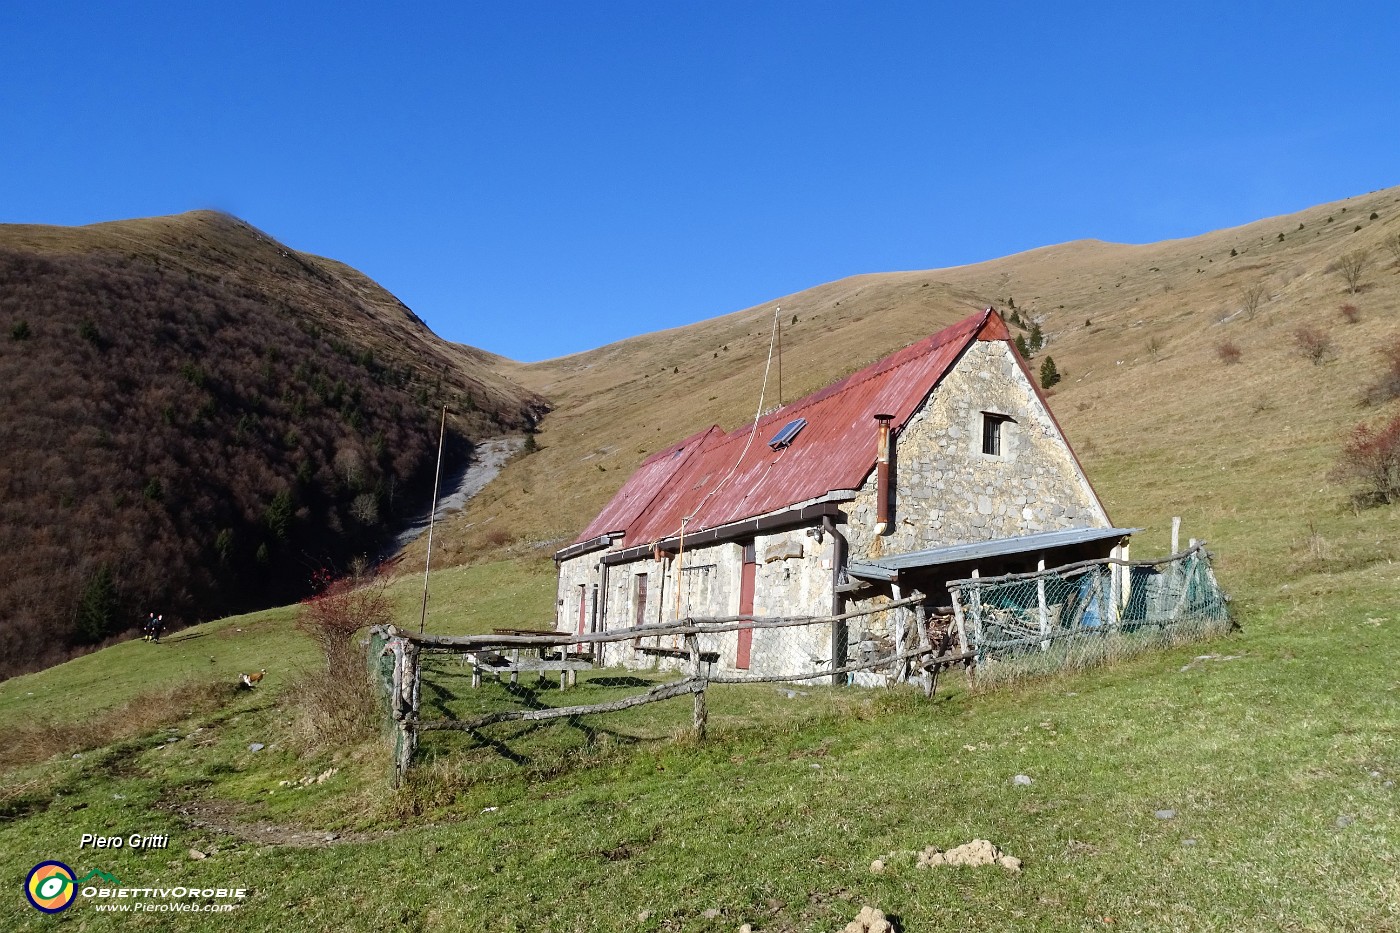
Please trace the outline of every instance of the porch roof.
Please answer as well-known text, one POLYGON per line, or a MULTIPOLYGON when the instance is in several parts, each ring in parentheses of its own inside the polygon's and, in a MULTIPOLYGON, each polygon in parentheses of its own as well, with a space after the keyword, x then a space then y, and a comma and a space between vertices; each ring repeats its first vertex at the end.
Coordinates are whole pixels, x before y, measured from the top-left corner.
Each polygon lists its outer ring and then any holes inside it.
POLYGON ((1051 549, 1129 536, 1142 529, 1108 528, 1074 528, 944 547, 882 557, 874 560, 849 562, 847 569, 849 576, 860 579, 885 582, 897 580, 901 571, 970 562, 988 558, 1017 554, 1042 552, 1051 549))

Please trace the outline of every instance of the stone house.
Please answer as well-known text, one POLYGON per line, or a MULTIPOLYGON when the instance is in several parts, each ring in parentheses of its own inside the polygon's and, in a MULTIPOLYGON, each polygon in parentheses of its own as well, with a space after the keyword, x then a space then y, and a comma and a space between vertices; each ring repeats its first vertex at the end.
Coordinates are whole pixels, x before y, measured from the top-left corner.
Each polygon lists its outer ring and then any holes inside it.
MULTIPOLYGON (((1130 531, 1113 526, 1000 317, 988 308, 733 432, 714 426, 649 456, 574 543, 554 555, 559 571, 556 630, 582 633, 621 629, 691 617, 833 615, 920 592, 933 604, 947 601, 946 580, 1029 570, 1120 553, 1130 531)), ((701 648, 716 657, 716 672, 767 675, 828 671, 843 664, 871 630, 818 625, 709 635, 701 648)), ((680 643, 656 636, 607 645, 601 664, 635 667, 679 665, 680 643)))

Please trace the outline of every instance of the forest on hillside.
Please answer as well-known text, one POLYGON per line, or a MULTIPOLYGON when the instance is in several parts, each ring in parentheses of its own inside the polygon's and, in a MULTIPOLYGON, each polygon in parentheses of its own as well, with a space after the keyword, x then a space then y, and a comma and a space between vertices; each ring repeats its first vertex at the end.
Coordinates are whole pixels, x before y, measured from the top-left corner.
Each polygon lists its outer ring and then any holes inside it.
POLYGON ((314 575, 343 573, 360 555, 373 555, 399 516, 422 509, 431 488, 441 404, 453 406, 446 460, 459 464, 476 438, 533 425, 531 409, 486 393, 465 392, 430 367, 385 361, 367 343, 348 340, 319 309, 297 306, 241 278, 209 275, 182 263, 113 251, 38 252, 0 247, 0 552, 7 566, 0 576, 0 678, 51 664, 81 650, 130 634, 148 612, 162 612, 172 626, 303 597, 314 575))

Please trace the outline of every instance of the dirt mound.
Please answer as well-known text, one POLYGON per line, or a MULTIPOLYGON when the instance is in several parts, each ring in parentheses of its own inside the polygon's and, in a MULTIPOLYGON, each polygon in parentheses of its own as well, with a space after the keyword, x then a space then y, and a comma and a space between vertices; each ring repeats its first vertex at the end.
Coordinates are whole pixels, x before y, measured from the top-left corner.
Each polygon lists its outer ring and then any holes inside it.
POLYGON ((918 868, 925 868, 947 866, 976 866, 996 864, 1009 871, 1020 872, 1022 864, 1021 860, 1005 853, 988 840, 975 839, 945 852, 933 846, 926 847, 918 856, 918 868))
POLYGON ((862 907, 857 917, 843 928, 843 933, 895 933, 896 927, 886 916, 882 910, 867 905, 862 907))

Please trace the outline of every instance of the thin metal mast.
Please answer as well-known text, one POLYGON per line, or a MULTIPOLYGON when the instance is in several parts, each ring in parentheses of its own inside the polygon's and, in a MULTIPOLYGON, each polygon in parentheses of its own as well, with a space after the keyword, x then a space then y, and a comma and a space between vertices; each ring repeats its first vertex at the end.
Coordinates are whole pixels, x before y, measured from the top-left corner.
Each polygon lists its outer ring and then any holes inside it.
POLYGON ((425 627, 428 598, 429 576, 435 519, 438 498, 441 464, 445 434, 445 420, 448 406, 444 405, 441 419, 439 445, 431 510, 422 600, 422 609, 420 619, 420 634, 424 633, 425 627))

